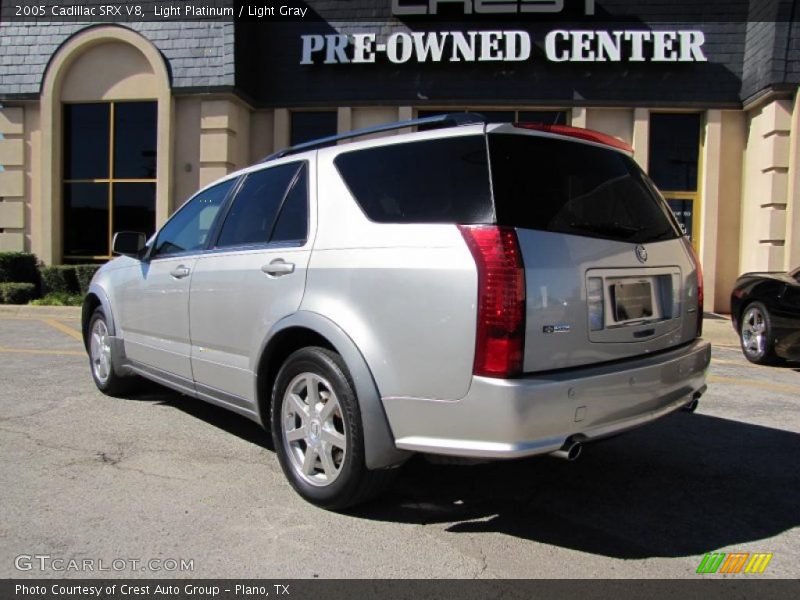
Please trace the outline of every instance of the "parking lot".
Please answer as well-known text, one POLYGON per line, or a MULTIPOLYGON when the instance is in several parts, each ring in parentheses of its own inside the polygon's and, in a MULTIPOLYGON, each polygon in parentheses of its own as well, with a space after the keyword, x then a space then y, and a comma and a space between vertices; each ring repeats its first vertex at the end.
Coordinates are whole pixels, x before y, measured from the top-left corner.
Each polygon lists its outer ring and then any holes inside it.
POLYGON ((587 447, 578 462, 566 463, 548 457, 470 467, 435 466, 416 458, 402 469, 392 489, 377 502, 347 514, 331 514, 301 501, 284 479, 266 433, 247 420, 154 385, 128 400, 105 397, 95 389, 79 337, 76 310, 1 308, 0 313, 0 499, 0 577, 82 576, 279 577, 550 578, 693 577, 703 555, 709 551, 774 553, 763 577, 799 577, 800 565, 800 369, 756 367, 743 359, 728 321, 707 320, 708 337, 715 343, 708 391, 695 414, 678 413, 629 434, 587 447), (126 570, 98 573, 16 568, 19 555, 42 555, 69 560, 192 560, 192 572, 126 570))

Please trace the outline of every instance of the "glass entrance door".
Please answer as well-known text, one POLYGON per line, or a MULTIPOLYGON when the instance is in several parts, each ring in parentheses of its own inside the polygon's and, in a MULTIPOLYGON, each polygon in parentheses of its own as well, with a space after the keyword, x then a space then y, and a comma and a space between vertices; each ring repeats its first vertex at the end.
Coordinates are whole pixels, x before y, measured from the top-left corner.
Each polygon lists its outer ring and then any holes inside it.
POLYGON ((684 233, 690 240, 695 245, 696 234, 695 227, 699 220, 695 218, 695 207, 697 204, 697 193, 683 192, 664 192, 664 196, 673 212, 684 233))
POLYGON ((650 120, 649 149, 649 175, 660 189, 674 213, 684 232, 691 241, 695 249, 699 249, 700 222, 699 185, 701 115, 697 113, 652 113, 650 120))

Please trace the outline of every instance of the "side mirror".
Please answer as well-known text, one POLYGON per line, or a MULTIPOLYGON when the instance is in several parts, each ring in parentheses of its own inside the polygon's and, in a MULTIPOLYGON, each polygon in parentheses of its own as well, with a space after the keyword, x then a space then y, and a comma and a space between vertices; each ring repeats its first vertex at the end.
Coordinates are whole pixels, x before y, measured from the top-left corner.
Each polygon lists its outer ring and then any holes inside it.
POLYGON ((146 237, 144 233, 138 232, 123 231, 115 233, 112 242, 112 253, 135 258, 140 258, 141 254, 146 245, 146 237))

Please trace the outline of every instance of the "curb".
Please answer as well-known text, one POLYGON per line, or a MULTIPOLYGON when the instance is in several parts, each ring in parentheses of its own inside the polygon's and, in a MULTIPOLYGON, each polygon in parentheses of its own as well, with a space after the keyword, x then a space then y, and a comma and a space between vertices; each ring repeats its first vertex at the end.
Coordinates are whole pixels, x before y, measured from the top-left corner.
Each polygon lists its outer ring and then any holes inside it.
POLYGON ((709 316, 704 320, 703 331, 703 338, 711 342, 713 346, 720 348, 735 349, 739 349, 739 338, 732 326, 729 318, 714 316, 709 316))

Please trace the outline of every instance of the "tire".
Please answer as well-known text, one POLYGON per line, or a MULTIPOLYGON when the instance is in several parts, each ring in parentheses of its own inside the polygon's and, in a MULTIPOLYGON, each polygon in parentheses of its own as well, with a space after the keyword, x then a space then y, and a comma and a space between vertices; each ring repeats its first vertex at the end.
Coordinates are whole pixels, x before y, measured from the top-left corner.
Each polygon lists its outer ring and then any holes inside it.
POLYGON ((746 358, 754 364, 767 365, 779 363, 780 359, 775 355, 772 323, 768 309, 760 302, 752 302, 746 306, 742 314, 739 333, 741 348, 746 358))
POLYGON ((113 348, 108 342, 108 329, 106 317, 102 308, 98 307, 94 312, 89 322, 89 338, 87 350, 89 355, 90 371, 95 384, 100 391, 107 395, 116 397, 126 395, 132 391, 136 382, 136 378, 118 376, 113 367, 115 356, 113 356, 113 348))
POLYGON ((338 511, 366 502, 379 494, 392 478, 395 470, 368 470, 365 464, 363 427, 357 398, 352 380, 342 358, 334 352, 320 347, 308 347, 296 351, 287 358, 276 377, 271 404, 271 424, 273 441, 283 472, 296 492, 309 502, 326 509, 338 511))

